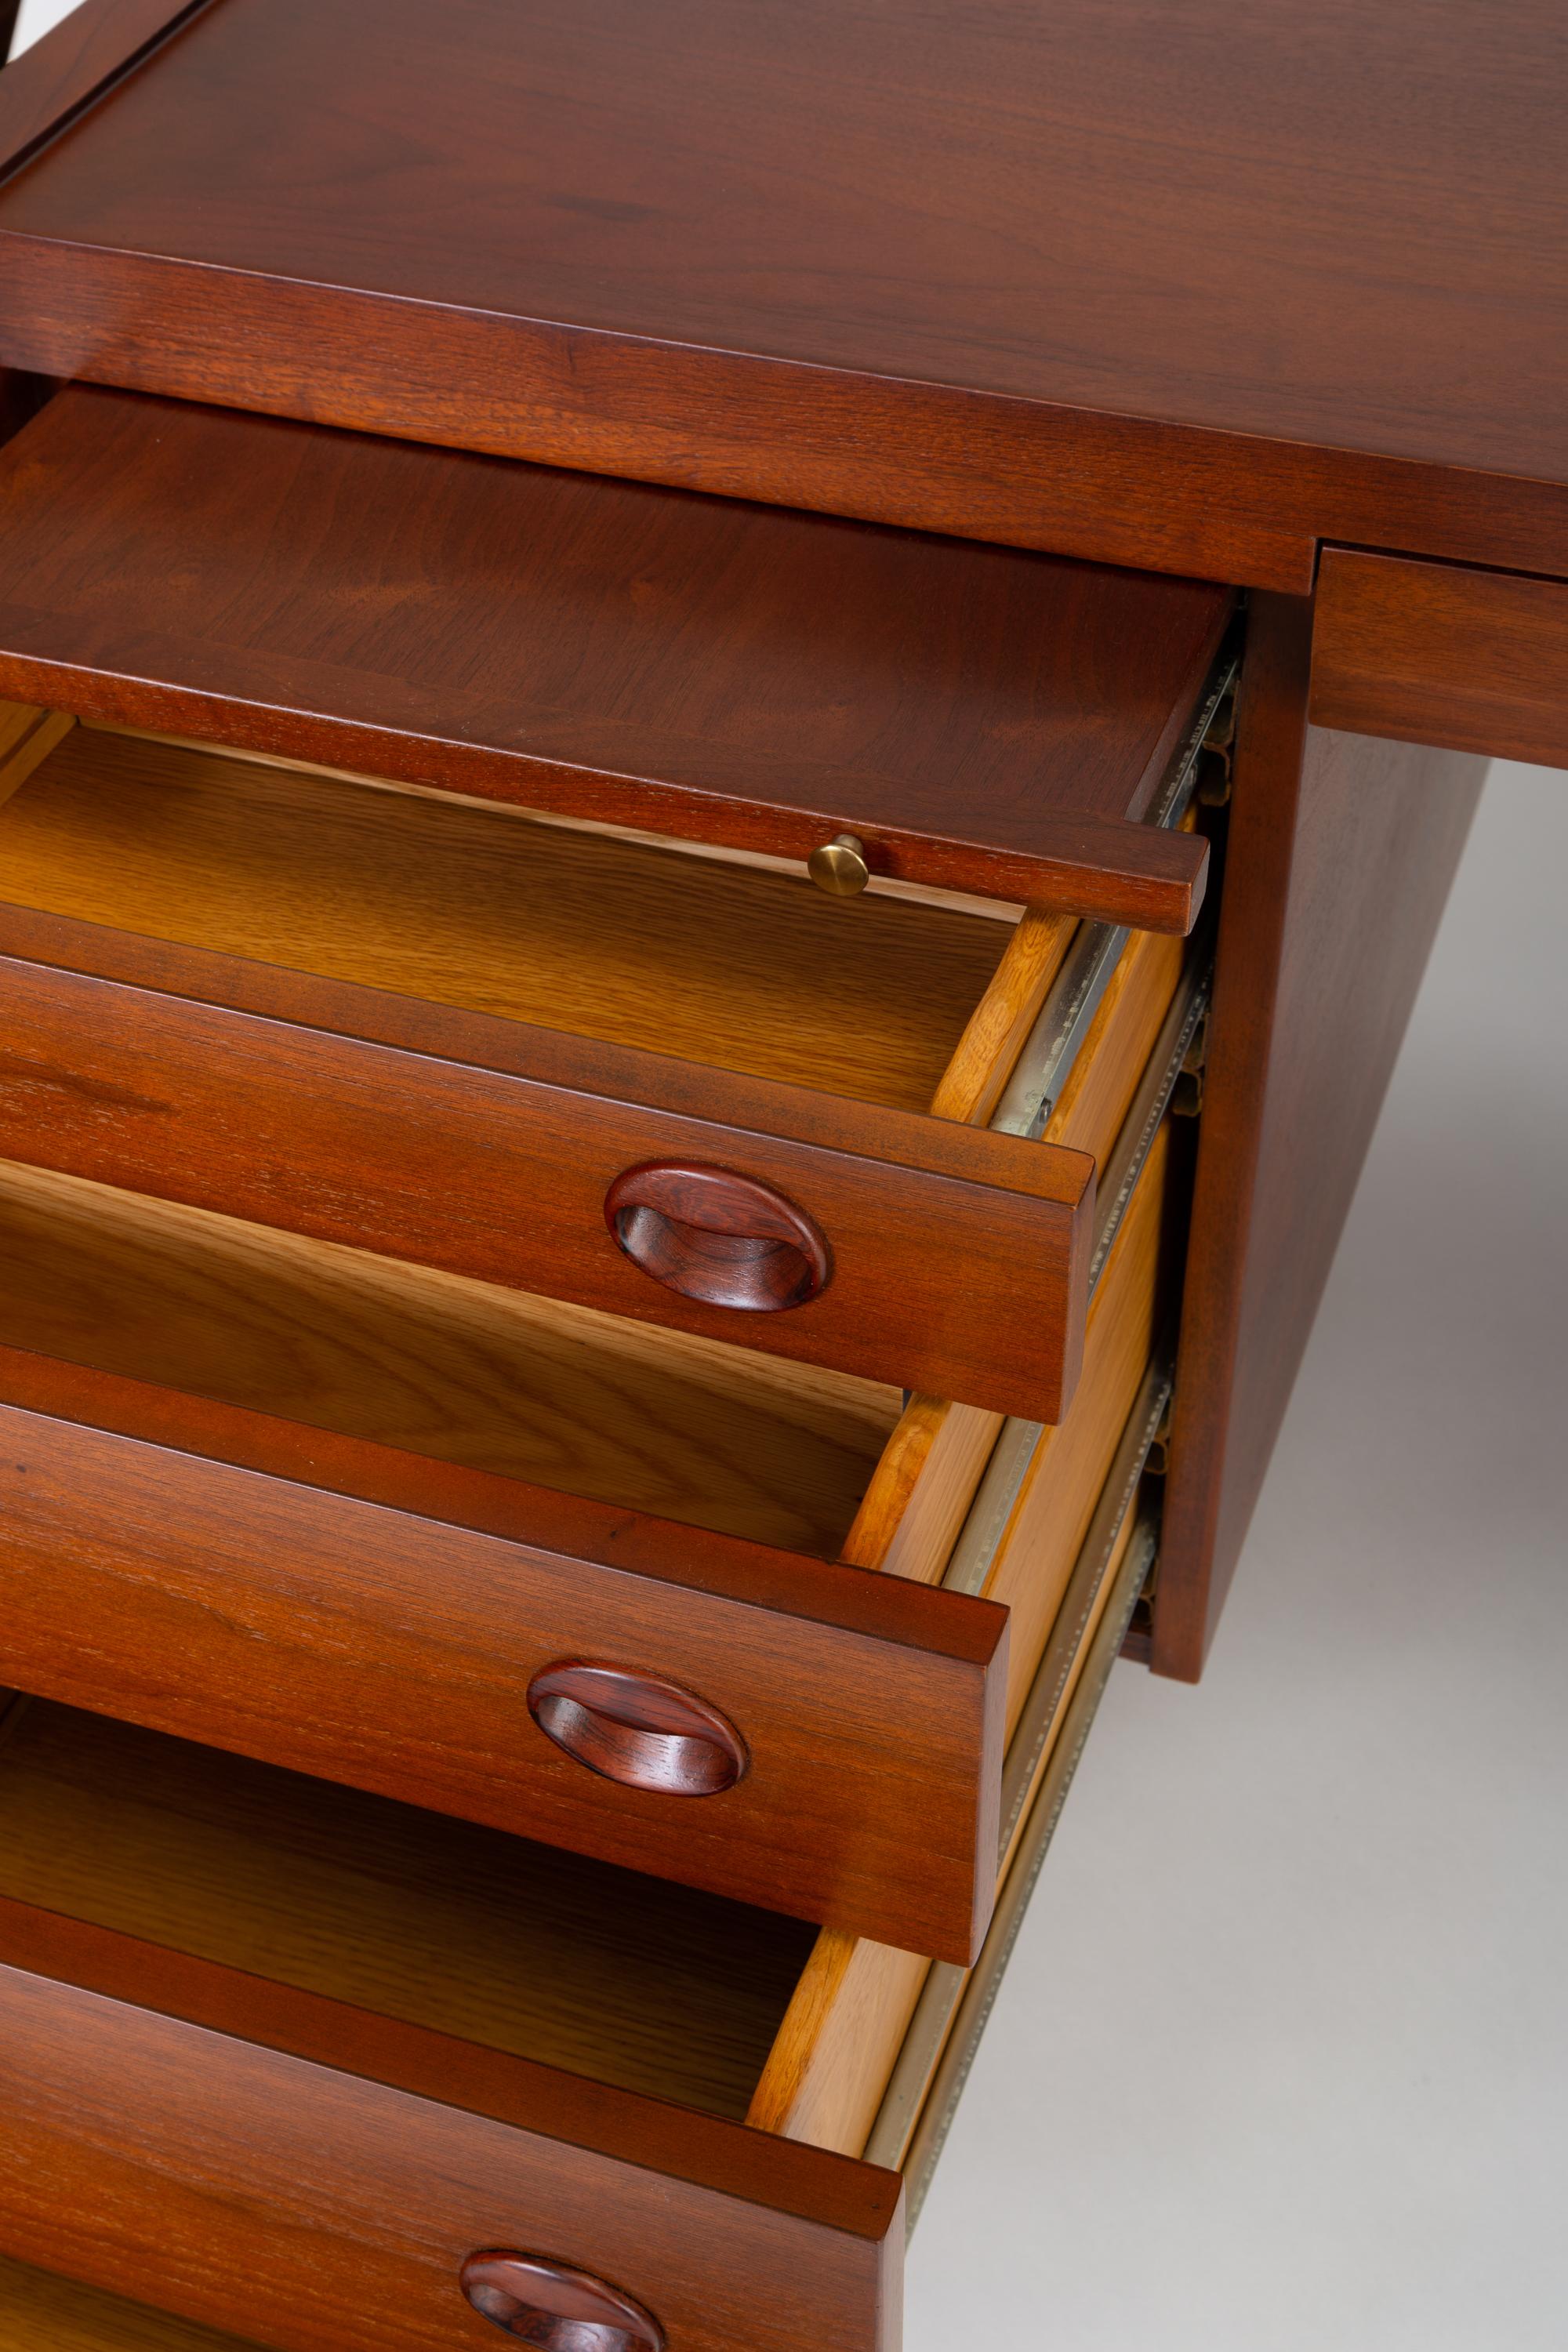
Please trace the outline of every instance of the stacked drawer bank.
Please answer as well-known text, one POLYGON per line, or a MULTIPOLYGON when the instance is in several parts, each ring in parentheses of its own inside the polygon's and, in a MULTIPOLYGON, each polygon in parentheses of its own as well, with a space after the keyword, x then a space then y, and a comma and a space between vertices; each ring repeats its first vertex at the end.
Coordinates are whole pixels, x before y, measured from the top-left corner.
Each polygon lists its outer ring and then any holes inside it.
POLYGON ((0 1120, 0 1676, 15 1690, 0 1727, 0 2345, 216 2352, 227 2346, 461 2347, 496 2323, 552 2352, 882 2352, 899 2340, 901 2247, 1096 1704, 1152 1575, 1201 1066, 1237 618, 1225 590, 74 386, 56 393, 0 454, 0 978, 7 1010, 0 1120))
POLYGON ((1568 762, 1568 475, 1539 172, 1543 10, 1514 6, 1479 75, 1444 11, 1395 5, 1376 57, 1283 11, 1128 5, 899 0, 81 0, 0 79, 0 2352, 478 2352, 501 2330, 546 2352, 897 2352, 901 2252, 1113 1660, 1200 1675, 1490 751, 1568 762))

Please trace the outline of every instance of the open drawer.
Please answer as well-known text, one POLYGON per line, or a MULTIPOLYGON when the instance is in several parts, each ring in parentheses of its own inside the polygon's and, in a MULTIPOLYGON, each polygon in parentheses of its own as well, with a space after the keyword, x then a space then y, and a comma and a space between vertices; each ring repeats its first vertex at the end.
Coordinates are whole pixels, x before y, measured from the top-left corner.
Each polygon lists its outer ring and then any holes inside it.
POLYGON ((1133 1417, 1008 1759, 1014 1787, 999 1929, 975 1972, 911 1969, 904 1956, 815 1936, 795 1922, 36 1700, 18 1706, 0 1748, 0 2053, 7 2120, 0 2148, 0 2250, 86 2284, 86 2294, 0 2263, 0 2345, 30 2316, 37 2352, 220 2352, 214 2328, 291 2352, 331 2352, 359 2340, 428 2352, 487 2341, 486 2316, 556 2352, 896 2352, 907 2171, 917 2192, 942 2132, 992 1972, 1005 1952, 1150 1555, 1135 1503, 1142 1427, 1133 1417), (818 2081, 816 2114, 780 2109, 779 2082, 818 2081))
POLYGON ((1106 1165, 1102 1219, 1080 1393, 1066 1423, 1045 1426, 880 1387, 13 1163, 0 1166, 0 1682, 962 1962, 971 1958, 989 1914, 1003 1745, 1039 1654, 1178 1272, 1164 1111, 1202 979, 1178 942, 1142 934, 1126 946, 1051 1116, 1106 1165))
POLYGON ((988 1115, 1083 914, 1173 936, 1196 914, 1206 845, 1169 820, 1227 615, 1225 592, 278 424, 73 388, 56 398, 0 457, 0 686, 16 693, 0 792, 0 971, 8 1009, 0 1150, 9 1157, 1013 1414, 1058 1420, 1078 1378, 1093 1228, 1092 1171, 1081 1152, 990 1129, 988 1115), (218 736, 266 759, 80 725, 69 714, 218 736), (805 877, 814 845, 870 887, 832 898, 805 877), (1028 838, 1038 823, 1053 854, 970 854, 978 832, 1028 838), (366 767, 381 785, 287 763, 308 756, 366 767), (626 826, 684 831, 684 849, 626 826), (810 778, 809 814, 780 814, 810 778))

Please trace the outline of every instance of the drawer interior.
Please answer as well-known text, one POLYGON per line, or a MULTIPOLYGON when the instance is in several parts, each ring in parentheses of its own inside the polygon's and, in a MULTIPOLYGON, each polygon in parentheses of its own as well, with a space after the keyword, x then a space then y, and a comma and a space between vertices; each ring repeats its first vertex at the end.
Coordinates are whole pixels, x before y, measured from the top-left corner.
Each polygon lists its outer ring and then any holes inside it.
POLYGON ((0 1895, 616 2086, 737 2119, 744 2115, 816 1931, 792 1920, 486 1829, 42 1701, 18 1705, 0 1750, 0 1895))
MULTIPOLYGON (((1002 1425, 1001 1416, 700 1338, 15 1164, 0 1171, 0 1241, 11 1270, 0 1306, 0 1342, 765 1544, 937 1580, 1002 1425)), ((937 1076, 935 1098, 955 1118, 985 1117, 1025 1034, 1019 1009, 1043 1001, 1079 927, 1028 916, 1011 932, 994 921, 887 898, 847 910, 792 877, 531 823, 504 810, 459 806, 73 727, 0 812, 5 887, 73 911, 122 920, 126 874, 184 875, 174 897, 194 926, 225 906, 243 923, 254 885, 245 792, 342 795, 355 829, 433 817, 432 853, 468 819, 521 847, 508 872, 531 889, 550 856, 583 857, 568 953, 552 933, 544 962, 590 1008, 616 992, 585 986, 575 959, 618 932, 585 880, 597 861, 648 860, 675 933, 711 944, 719 927, 692 922, 693 892, 753 893, 745 905, 781 909, 777 929, 731 922, 759 1004, 790 1024, 830 937, 853 937, 861 914, 899 941, 895 987, 877 989, 891 1025, 917 962, 930 984, 933 961, 905 947, 928 929, 963 940, 967 978, 947 1006, 963 1034, 937 1076), (205 781, 174 789, 173 835, 215 831, 235 861, 223 886, 160 846, 162 776, 187 760, 205 781), (104 826, 104 761, 127 795, 119 821, 104 826)), ((1182 970, 1182 941, 1134 934, 1058 1094, 1045 1137, 1106 1160, 1129 1113, 1182 970)), ((329 939, 334 903, 351 929, 371 897, 347 848, 329 887, 305 849, 330 831, 311 818, 290 835, 287 883, 256 894, 279 922, 320 884, 313 940, 329 939)), ((388 972, 422 990, 436 984, 418 960, 445 951, 462 926, 445 911, 426 930, 400 923, 381 939, 388 972)), ((1094 1313, 1077 1428, 1120 1420, 1125 1398, 1095 1401, 1096 1327, 1115 1319, 1103 1304, 1094 1313)), ((386 866, 396 885, 439 862, 407 845, 386 866)), ((705 965, 701 990, 721 1007, 722 957, 705 965)), ((670 945, 657 935, 643 949, 650 974, 670 945)), ((876 1027, 855 1013, 844 1029, 866 1044, 876 1027)), ((640 877, 631 897, 658 904, 659 893, 640 877)))
POLYGON ((0 2352, 252 2352, 238 2339, 94 2288, 0 2256, 0 2352))
MULTIPOLYGON (((385 1440, 385 1400, 419 1417, 395 1433, 451 1454, 472 1437, 474 1397, 490 1401, 493 1454, 517 1474, 519 1447, 551 1482, 616 1497, 672 1474, 672 1415, 689 1450, 683 1516, 799 1545, 805 1530, 799 1475, 826 1460, 812 1511, 817 1549, 990 1597, 1011 1611, 1006 1733, 1017 1736, 1101 1494, 1111 1486, 1159 1334, 1170 1121, 1145 1162, 1091 1307, 1085 1375, 1074 1411, 1058 1428, 1005 1424, 928 1400, 813 1387, 808 1403, 771 1368, 744 1360, 759 1385, 742 1401, 713 1352, 637 1328, 629 1368, 605 1318, 592 1318, 595 1370, 576 1382, 594 1410, 539 1434, 498 1378, 508 1363, 488 1325, 458 1327, 466 1386, 449 1397, 439 1388, 447 1321, 401 1322, 390 1359, 367 1279, 416 1280, 420 1315, 473 1287, 23 1169, 0 1168, 0 1241, 13 1272, 0 1304, 0 1341, 385 1440), (713 1448, 713 1412, 744 1405, 758 1419, 727 1454, 713 1448), (763 1432, 773 1450, 770 1475, 758 1475, 763 1432)), ((713 2111, 847 2154, 861 2152, 931 1971, 925 1959, 837 1929, 816 1930, 542 1847, 528 1846, 526 1871, 501 1833, 449 1821, 40 1703, 19 1718, 0 1767, 0 1893, 83 1916, 264 1974, 321 1965, 331 1974, 288 1980, 713 2111), (295 1930, 273 1897, 285 1884, 324 1903, 295 1930), (235 1818, 261 1842, 254 1870, 232 1844, 235 1818), (404 1878, 436 1885, 421 1930, 404 1878), (338 1852, 358 1855, 352 1903, 334 1874, 338 1852), (535 1944, 517 1943, 508 1906, 521 1900, 535 1944), (649 1954, 669 1968, 657 2000, 645 1980, 649 1954), (702 1988, 710 1966, 726 1988, 716 2005, 702 1988), (573 2006, 582 1987, 595 1988, 587 2021, 573 2006), (563 1961, 586 1937, 594 1966, 563 1961), (405 2003, 442 2002, 439 2018, 405 2003)), ((507 1292, 483 1301, 516 1319, 531 1305, 507 1292)), ((573 1381, 554 1373, 544 1402, 559 1415, 573 1381)), ((546 1328, 563 1345, 560 1309, 546 1328)))
POLYGON ((826 1558, 837 1552, 901 1414, 900 1392, 679 1334, 7 1163, 0 1171, 0 1244, 15 1274, 0 1301, 0 1339, 9 1345, 514 1478, 826 1558))
POLYGON ((0 889, 8 902, 130 932, 903 1108, 925 1111, 1008 945, 1016 908, 985 912, 871 890, 852 900, 829 898, 801 873, 537 819, 505 805, 387 786, 136 734, 72 725, 0 809, 0 889))
MULTIPOLYGON (((868 2108, 867 2126, 829 2135, 767 2110, 770 2083, 800 2063, 802 1996, 813 2000, 827 1936, 795 1919, 47 1700, 0 1694, 0 1897, 620 2089, 859 2153, 896 2065, 921 2084, 933 2074, 958 2004, 949 1997, 923 2022, 928 2051, 902 2047, 928 1969, 883 1982, 879 2015, 831 1998, 814 2021, 826 2063, 842 2070, 841 2105, 868 2108)), ((1031 1718, 1008 1756, 1010 1800, 998 1869, 1010 1885, 1026 1847, 1037 1865, 1052 1756, 1074 1760, 1121 1633, 1104 1621, 1130 1606, 1129 1535, 1142 1523, 1137 1485, 1148 1442, 1134 1414, 1108 1479, 1031 1698, 1031 1718)), ((911 2143, 908 2127, 883 2120, 876 2160, 899 2165, 911 2143)), ((989 1943, 979 1971, 937 1970, 934 1992, 956 1995, 991 1965, 989 1943)), ((0 2344, 8 2284, 0 2279, 0 2344)))

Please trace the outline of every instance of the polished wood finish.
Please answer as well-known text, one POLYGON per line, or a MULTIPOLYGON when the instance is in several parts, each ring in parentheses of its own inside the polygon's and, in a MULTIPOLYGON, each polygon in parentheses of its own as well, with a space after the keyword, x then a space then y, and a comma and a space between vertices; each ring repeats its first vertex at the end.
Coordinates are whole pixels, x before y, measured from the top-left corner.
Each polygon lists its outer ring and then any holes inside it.
MULTIPOLYGON (((1159 1279, 1163 1231, 1169 1209, 1169 1123, 1150 1159, 1110 1257, 1091 1312, 1084 1387, 1066 1426, 1040 1433, 1008 1509, 983 1590, 1009 1607, 1010 1660, 1006 1730, 1013 1737, 1067 1596, 1077 1562, 1141 1389, 1166 1303, 1159 1279)), ((747 2115, 752 2125, 854 2155, 862 2153, 929 1970, 924 1957, 829 1928, 816 1939, 747 2115)), ((1076 1663, 1059 1694, 1058 1718, 1076 1677, 1076 1663)), ((1091 1613, 1079 1629, 1082 1644, 1090 1640, 1098 1617, 1091 1613)))
POLYGON ((554 2260, 613 2282, 700 2352, 753 2344, 767 2352, 892 2352, 897 2341, 902 2200, 897 2177, 736 2128, 724 2116, 797 1958, 799 1930, 722 1906, 704 1931, 696 1899, 641 1880, 641 1935, 620 1904, 571 1891, 587 1866, 512 1843, 513 1874, 477 1869, 448 1824, 336 1792, 228 1764, 219 1789, 203 1752, 34 1706, 0 1768, 5 1881, 42 1899, 0 1899, 0 2037, 5 2051, 8 2126, 0 2157, 0 2245, 213 2326, 239 2322, 284 2352, 327 2352, 354 2333, 374 2298, 383 2341, 437 2351, 451 2340, 461 2265, 475 2251, 513 2243, 520 2213, 554 2260), (544 2042, 580 2072, 517 2053, 544 2042), (660 2086, 658 2098, 624 2086, 628 2074, 660 2086))
POLYGON ((1255 598, 1237 720, 1231 817, 1152 1639, 1154 1670, 1191 1680, 1199 1675, 1228 1587, 1476 803, 1484 769, 1477 760, 1315 729, 1306 722, 1311 609, 1300 599, 1255 598))
POLYGON ((852 831, 875 873, 1185 932, 1203 898, 1205 845, 1140 823, 1194 710, 1228 615, 1224 591, 934 539, 76 386, 58 395, 0 457, 0 690, 86 712, 563 812, 807 859, 829 836, 852 831))
POLYGON ((0 1151, 68 1172, 257 1220, 709 1337, 1054 1421, 1067 1408, 1079 1366, 1095 1179, 1085 1156, 795 1089, 11 908, 0 908, 0 963, 7 999, 10 1082, 0 1093, 0 1151), (605 1222, 604 1197, 622 1172, 655 1158, 717 1165, 773 1187, 815 1220, 832 1249, 833 1278, 817 1297, 786 1314, 761 1315, 706 1304, 651 1280, 617 1247, 605 1222), (1015 1314, 1020 1266, 1032 1273, 1032 1314, 1015 1314))
POLYGON ((848 2156, 861 2155, 931 1966, 925 1957, 831 1928, 818 1937, 780 2029, 747 2115, 751 2126, 848 2156))
POLYGON ((1131 940, 1112 974, 1084 1045, 1067 1075, 1043 1131, 1042 1141, 1055 1145, 1068 1137, 1091 1137, 1097 1165, 1102 1166, 1120 1130, 1182 973, 1184 959, 1181 943, 1144 932, 1131 940))
POLYGON ((563 1661, 541 1668, 529 1682, 527 1696, 531 1716, 554 1744, 585 1768, 626 1787, 673 1796, 705 1797, 724 1793, 742 1777, 751 1760, 745 1741, 722 1712, 674 1684, 640 1673, 579 1661, 563 1661))
MULTIPOLYGON (((64 1171, 575 1300, 594 1307, 1053 1421, 1067 1408, 1080 1358, 1094 1171, 1083 1156, 620 1046, 613 1033, 650 1017, 648 961, 632 951, 631 1005, 598 1013, 612 1037, 583 1036, 333 978, 334 969, 399 973, 388 912, 365 904, 353 848, 377 829, 382 866, 415 851, 443 816, 481 832, 453 856, 432 852, 428 906, 451 905, 487 840, 521 868, 532 844, 574 837, 418 799, 274 770, 251 771, 234 803, 205 768, 157 794, 135 788, 148 747, 78 730, 0 813, 0 953, 14 984, 11 1082, 0 1091, 0 1150, 64 1171), (797 1235, 829 1278, 785 1313, 748 1312, 771 1271, 793 1287, 802 1263, 795 1244, 713 1272, 718 1245, 667 1224, 644 1255, 681 1281, 652 1280, 606 1225, 605 1196, 649 1162, 699 1168, 708 1187, 762 1187, 788 1204, 797 1235), (321 810, 340 822, 330 883, 292 893, 321 810), (1020 1264, 1038 1282, 1037 1312, 1022 1326, 1013 1310, 1020 1264), (243 944, 247 959, 184 942, 193 936, 243 944)), ((474 992, 517 1006, 531 963, 573 963, 585 926, 581 913, 488 991, 471 979, 503 900, 491 886, 479 914, 435 934, 448 1000, 474 992)), ((799 901, 853 923, 804 883, 724 867, 716 879, 720 903, 754 886, 760 911, 792 898, 782 929, 800 943, 799 901)), ((1001 927, 884 904, 875 920, 910 933, 930 919, 994 969, 1001 927)), ((704 879, 694 859, 663 859, 664 880, 686 900, 685 934, 701 940, 704 879)), ((783 984, 765 1019, 730 1024, 752 1038, 788 1019, 783 984)), ((766 1005, 768 973, 752 948, 751 994, 766 1005)), ((713 965, 700 944, 691 958, 713 986, 713 965)), ((590 996, 583 974, 553 995, 590 996)))
POLYGON ((223 2335, 68 2279, 0 2257, 0 2352, 256 2352, 232 2335, 223 2335))
POLYGON ((982 1592, 1008 1608, 1009 1639, 1005 1737, 1014 1731, 1118 1445, 1171 1304, 1161 1277, 1171 1267, 1170 1199, 1171 1123, 1168 1119, 1149 1156, 1091 1306, 1080 1403, 1063 1423, 1043 1432, 1007 1519, 982 1592))
POLYGON ((661 1523, 7 1349, 0 1350, 7 1507, 0 1533, 1 1670, 31 1690, 716 1891, 846 1925, 946 1957, 970 1957, 988 1916, 1005 1683, 1006 1620, 994 1606, 661 1523))
MULTIPOLYGON (((5 1344, 452 1465, 828 1559, 837 1553, 900 1423, 900 1391, 337 1247, 13 1165, 0 1164, 0 1241, 8 1272, 0 1291, 0 1339, 5 1344)), ((902 1499, 905 1518, 922 1516, 923 1482, 910 1482, 902 1499)), ((176 1444, 188 1423, 176 1398, 165 1426, 176 1444)))
MULTIPOLYGON (((528 1841, 34 1699, 0 1756, 0 1895, 404 2022, 458 2034, 484 2051, 548 2063, 605 2084, 720 2116, 742 2115, 813 1938, 804 1925, 528 1841)), ((497 2241, 494 2232, 470 2240, 463 2253, 497 2241)))
POLYGON ((1350 0, 1322 0, 1309 17, 1182 0, 1152 24, 1142 0, 889 9, 827 0, 760 0, 717 14, 686 0, 599 0, 520 16, 509 0, 384 0, 370 46, 353 0, 220 0, 0 197, 0 361, 361 427, 1301 593, 1322 538, 1543 572, 1568 571, 1568 468, 1559 391, 1566 367, 1553 270, 1564 211, 1556 151, 1561 26, 1554 0, 1505 0, 1479 43, 1450 12, 1400 0, 1371 29, 1350 0))
POLYGON ((1038 907, 1026 908, 1012 933, 1005 953, 959 1041, 930 1106, 933 1115, 976 1126, 986 1125, 995 1110, 1013 1067, 1045 1003, 1079 926, 1073 918, 1038 907))
POLYGON ((25 706, 0 704, 0 803, 8 801, 35 771, 49 756, 76 722, 67 714, 25 706))
POLYGON ((814 1219, 775 1189, 721 1167, 658 1160, 625 1171, 611 1184, 605 1200, 605 1219, 619 1247, 643 1272, 685 1297, 748 1312, 776 1313, 803 1305, 818 1296, 832 1277, 833 1261, 826 1239, 814 1219))
MULTIPOLYGON (((88 0, 88 5, 72 8, 7 71, 0 84, 0 173, 12 174, 109 93, 205 5, 209 0, 88 0)), ((0 61, 7 58, 19 5, 0 9, 0 61)))
POLYGON ((462 2292, 474 2309, 507 2333, 542 2347, 542 2352, 663 2352, 667 2339, 656 2318, 630 2299, 583 2271, 505 2250, 490 2249, 469 2256, 459 2273, 462 2292))
POLYGON ((1424 563, 1339 548, 1325 549, 1321 567, 1311 656, 1310 718, 1321 727, 1568 767, 1568 583, 1424 563))
MULTIPOLYGON (((856 1514, 841 1556, 864 1566, 916 1577, 941 1574, 967 1504, 1002 1427, 1002 1417, 936 1397, 912 1398, 856 1514), (950 1484, 959 1502, 948 1543, 936 1549, 921 1540, 943 1486, 950 1484), (906 1507, 911 1491, 926 1504, 922 1526, 906 1507)), ((1128 942, 1045 1129, 1047 1140, 1086 1150, 1102 1166, 1114 1147, 1149 1060, 1177 982, 1181 955, 1150 934, 1128 942)), ((1028 1024, 1059 967, 1076 927, 1030 914, 1019 925, 993 985, 959 1047, 937 1098, 952 1118, 988 1118, 1000 1090, 987 1076, 987 1048, 1011 1034, 1006 1069, 1028 1024)), ((1069 1436, 1063 1460, 1077 1460, 1096 1412, 1085 1411, 1082 1383, 1073 1412, 1083 1426, 1069 1436)))
MULTIPOLYGON (((800 877, 529 818, 511 809, 442 794, 371 789, 344 779, 85 726, 53 752, 46 777, 4 817, 7 897, 56 913, 476 1012, 910 1110, 925 1111, 1014 949, 1010 924, 872 893, 849 908, 829 903, 800 877)), ((1007 1037, 986 1040, 985 1070, 1008 1058, 1007 1037)))

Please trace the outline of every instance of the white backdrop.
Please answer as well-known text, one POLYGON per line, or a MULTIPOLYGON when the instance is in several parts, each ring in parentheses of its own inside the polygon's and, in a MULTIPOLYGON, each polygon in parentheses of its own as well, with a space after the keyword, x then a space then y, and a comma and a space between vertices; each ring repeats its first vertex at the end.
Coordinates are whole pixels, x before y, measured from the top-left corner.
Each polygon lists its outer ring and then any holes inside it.
POLYGON ((11 54, 17 54, 71 11, 77 0, 22 0, 11 54))
MULTIPOLYGON (((1568 1439, 1568 978, 1557 880, 1568 864, 1568 774, 1495 767, 1356 1202, 1207 1679, 1195 1693, 1119 1669, 1041 1882, 911 2252, 907 2352, 1004 2342, 1038 2352, 1559 2352, 1568 2335, 1568 2058, 1561 1984, 1568 1927, 1568 1555, 1560 1455, 1568 1439)), ((23 0, 17 48, 69 12, 65 0, 23 0)))

